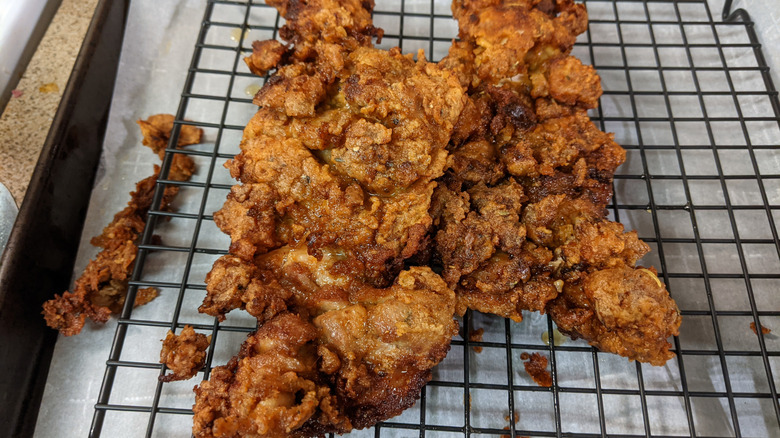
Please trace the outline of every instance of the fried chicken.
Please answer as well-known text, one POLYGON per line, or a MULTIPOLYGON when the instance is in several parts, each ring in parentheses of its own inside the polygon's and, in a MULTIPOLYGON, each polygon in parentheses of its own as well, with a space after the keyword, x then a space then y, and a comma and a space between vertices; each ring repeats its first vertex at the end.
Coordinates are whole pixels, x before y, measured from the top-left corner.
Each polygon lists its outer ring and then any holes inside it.
MULTIPOLYGON (((87 318, 99 323, 105 323, 112 313, 118 314, 123 307, 127 293, 129 276, 133 268, 137 251, 137 244, 145 225, 147 213, 151 206, 155 187, 160 171, 159 166, 154 165, 154 174, 137 183, 135 191, 130 193, 131 197, 126 208, 115 215, 113 221, 105 227, 101 235, 92 238, 91 244, 102 249, 87 266, 81 276, 75 281, 73 292, 66 291, 61 296, 57 295, 43 305, 43 314, 48 326, 58 330, 66 337, 80 333, 87 318)), ((142 143, 163 157, 173 126, 173 116, 160 114, 138 122, 144 138, 142 143)), ((169 180, 188 181, 194 170, 194 162, 190 157, 180 154, 174 154, 169 173, 169 180)), ((178 140, 178 146, 200 143, 202 129, 184 125, 178 140)), ((138 306, 147 303, 159 294, 155 288, 144 288, 137 291, 134 304, 138 306)), ((179 188, 175 186, 167 186, 164 191, 161 208, 168 209, 179 188)))
POLYGON ((435 192, 431 210, 436 228, 435 255, 447 283, 457 291, 459 313, 472 309, 521 321, 523 310, 549 312, 562 331, 575 338, 583 338, 598 348, 658 366, 673 356, 667 338, 678 333, 680 319, 675 303, 653 271, 634 267, 649 248, 633 233, 606 219, 606 206, 611 198, 613 173, 625 159, 625 151, 590 121, 585 110, 596 107, 602 89, 595 70, 569 55, 577 34, 586 30, 587 18, 584 7, 569 0, 466 0, 453 2, 453 15, 458 19, 461 42, 455 42, 440 65, 451 71, 468 90, 469 97, 450 141, 451 165, 435 192))
POLYGON ((373 0, 268 0, 267 4, 276 8, 286 20, 286 24, 279 30, 280 37, 290 44, 285 45, 275 40, 257 41, 253 42, 253 54, 243 59, 251 71, 256 74, 262 76, 279 65, 299 61, 311 61, 315 58, 331 56, 335 53, 354 50, 358 46, 371 47, 374 36, 380 41, 384 31, 373 26, 371 15, 374 5, 373 0))
POLYGON ((529 376, 541 387, 552 387, 552 374, 547 370, 548 364, 548 358, 539 353, 533 353, 529 355, 529 353, 523 352, 520 357, 523 362, 524 367, 529 376))
POLYGON ((370 23, 371 2, 270 1, 288 21, 281 35, 291 46, 261 41, 247 62, 256 73, 277 69, 253 100, 260 108, 245 129, 240 153, 226 165, 240 184, 233 187, 222 209, 214 215, 215 223, 232 238, 228 254, 217 260, 207 278, 207 294, 199 310, 222 320, 232 310, 243 309, 258 319, 258 331, 247 339, 239 355, 196 389, 194 433, 195 437, 248 436, 309 436, 367 427, 402 412, 416 401, 434 366, 444 358, 456 329, 454 292, 428 267, 407 266, 429 248, 432 220, 429 209, 436 182, 447 166, 447 144, 467 97, 456 77, 425 60, 421 52, 417 61, 395 49, 386 52, 371 47, 371 37, 379 33, 370 23))
MULTIPOLYGON (((231 254, 247 259, 282 246, 305 240, 311 253, 320 257, 323 252, 345 253, 345 262, 338 262, 340 269, 349 269, 376 287, 388 284, 407 260, 420 250, 431 223, 428 209, 435 184, 433 180, 443 174, 447 156, 446 146, 465 99, 456 79, 423 59, 417 61, 395 49, 388 52, 362 46, 347 36, 343 44, 316 42, 316 48, 323 54, 310 63, 292 62, 281 66, 253 99, 260 109, 246 127, 239 155, 229 163, 230 174, 243 184, 233 188, 224 207, 214 215, 217 225, 231 236, 231 254)), ((295 21, 287 25, 298 30, 302 26, 295 21)))
MULTIPOLYGON (((197 387, 193 435, 197 437, 259 436, 313 436, 329 433, 345 433, 354 428, 368 427, 383 419, 397 415, 415 402, 423 385, 431 378, 430 369, 445 357, 452 335, 457 334, 457 323, 453 320, 454 294, 439 277, 427 268, 418 267, 403 271, 390 288, 382 289, 354 285, 348 288, 329 286, 303 291, 311 279, 283 279, 288 282, 297 281, 295 305, 268 318, 255 334, 249 336, 238 356, 225 366, 215 368, 210 379, 197 387)), ((289 267, 293 271, 306 272, 299 267, 289 267)))
POLYGON ((178 380, 186 380, 191 378, 204 366, 206 359, 206 350, 210 344, 212 337, 195 332, 191 326, 185 325, 179 335, 175 335, 172 331, 169 331, 164 340, 160 356, 160 362, 166 365, 172 372, 159 378, 160 381, 167 382, 178 380))

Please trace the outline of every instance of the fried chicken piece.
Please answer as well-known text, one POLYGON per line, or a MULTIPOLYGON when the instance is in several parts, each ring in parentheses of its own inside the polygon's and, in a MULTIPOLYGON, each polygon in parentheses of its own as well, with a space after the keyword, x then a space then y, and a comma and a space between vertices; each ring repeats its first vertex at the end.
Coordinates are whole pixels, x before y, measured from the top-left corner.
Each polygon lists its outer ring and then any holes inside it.
POLYGON ((354 428, 364 428, 398 414, 415 402, 423 385, 431 378, 431 368, 444 358, 451 339, 457 332, 457 323, 453 320, 454 294, 430 268, 412 268, 402 272, 391 287, 384 289, 355 286, 347 289, 330 286, 304 292, 300 289, 311 281, 300 281, 297 286, 298 302, 293 313, 284 311, 271 317, 245 343, 239 355, 226 366, 214 368, 210 379, 196 388, 195 419, 193 433, 196 437, 256 436, 260 437, 311 436, 329 433, 345 433, 354 428))
POLYGON ((635 268, 628 266, 618 266, 580 275, 580 280, 567 282, 562 295, 548 306, 548 310, 561 331, 574 339, 582 338, 603 351, 612 352, 631 359, 660 366, 673 357, 667 337, 679 335, 680 316, 676 305, 653 269, 635 268))
POLYGON ((319 258, 325 250, 343 253, 355 264, 354 273, 376 287, 388 284, 406 260, 419 252, 432 222, 428 209, 435 184, 433 180, 443 174, 447 158, 446 144, 465 101, 462 89, 455 78, 422 58, 418 62, 394 49, 388 52, 370 48, 360 47, 337 60, 319 58, 316 65, 293 64, 282 67, 256 96, 255 103, 262 106, 245 129, 241 153, 226 165, 242 185, 233 188, 223 208, 215 214, 215 223, 231 237, 231 253, 246 260, 284 245, 306 242, 309 252, 319 258), (319 70, 338 70, 330 82, 319 70))
POLYGON ((282 61, 285 56, 289 53, 289 49, 283 44, 276 40, 265 40, 263 41, 254 41, 252 45, 253 49, 252 54, 244 59, 251 72, 259 76, 263 76, 269 71, 277 67, 282 61))
POLYGON ((523 217, 529 239, 538 244, 554 248, 557 258, 550 264, 555 266, 554 276, 563 280, 562 293, 548 305, 547 309, 560 330, 575 339, 582 338, 600 349, 654 365, 661 365, 673 356, 667 338, 679 334, 680 316, 676 305, 654 270, 634 267, 639 259, 649 251, 649 247, 638 238, 635 231, 625 233, 621 224, 604 220, 599 208, 582 199, 570 200, 563 195, 549 196, 538 203, 527 206, 523 217))
MULTIPOLYGON (((119 313, 124 304, 128 286, 128 278, 133 268, 137 251, 137 244, 145 225, 147 213, 151 206, 156 183, 160 172, 159 166, 154 165, 154 174, 137 183, 135 191, 130 193, 131 197, 126 208, 116 214, 110 224, 105 227, 101 235, 93 237, 90 243, 94 246, 103 248, 87 266, 81 276, 75 281, 73 292, 64 292, 43 304, 43 314, 48 326, 58 330, 66 337, 80 333, 87 318, 99 323, 106 323, 111 313, 119 313)), ((144 138, 143 142, 159 155, 163 156, 173 125, 173 116, 161 114, 139 122, 144 138)), ((174 154, 169 173, 169 180, 188 181, 194 170, 194 162, 188 155, 174 154)), ((200 143, 202 130, 184 124, 178 144, 183 145, 200 143)), ((134 305, 142 305, 154 299, 158 293, 155 288, 145 288, 137 290, 134 305)), ((164 189, 161 210, 169 209, 172 201, 179 190, 178 186, 169 186, 164 189)))
POLYGON ((243 59, 252 73, 262 76, 272 69, 291 63, 312 61, 316 57, 326 57, 349 52, 360 46, 371 47, 374 36, 380 41, 384 31, 373 26, 371 15, 374 5, 373 0, 268 0, 268 4, 276 8, 287 23, 279 30, 280 37, 289 43, 289 47, 275 40, 255 41, 253 45, 253 54, 243 59))
POLYGON ((164 376, 160 376, 159 380, 163 382, 168 382, 178 380, 186 380, 191 378, 204 366, 206 359, 206 350, 210 344, 212 337, 195 332, 191 326, 185 325, 180 334, 176 336, 170 329, 163 342, 159 361, 165 365, 173 372, 164 376))
POLYGON ((633 267, 649 249, 633 232, 624 232, 622 225, 607 220, 605 208, 612 195, 612 180, 615 170, 625 159, 625 151, 590 121, 585 110, 596 107, 602 89, 595 70, 569 55, 577 34, 584 32, 587 21, 584 7, 567 0, 465 0, 453 2, 453 14, 459 21, 461 42, 455 43, 441 65, 454 73, 468 90, 469 98, 448 147, 452 155, 451 164, 435 194, 431 212, 437 225, 434 258, 442 264, 442 275, 457 292, 459 314, 468 308, 521 320, 523 310, 548 312, 568 335, 583 338, 601 349, 657 365, 672 357, 666 337, 677 334, 680 321, 677 308, 660 281, 652 285, 630 280, 643 271, 633 267), (612 290, 597 287, 594 278, 614 286, 612 290), (643 317, 649 308, 656 314, 655 319, 643 317), (605 313, 592 311, 597 304, 605 313), (619 310, 615 300, 627 306, 619 310))
POLYGON ((475 70, 478 81, 486 81, 495 85, 502 80, 535 73, 539 65, 554 57, 567 54, 573 46, 577 36, 587 28, 587 16, 584 5, 576 4, 571 0, 555 0, 539 2, 528 0, 457 0, 452 3, 453 16, 458 20, 460 39, 473 44, 475 70))
POLYGON ((232 237, 229 254, 217 260, 207 278, 207 295, 199 310, 221 319, 233 309, 244 309, 258 319, 259 330, 247 340, 239 356, 196 389, 194 436, 309 436, 367 427, 402 412, 416 401, 434 366, 444 358, 456 329, 454 292, 429 267, 403 267, 426 254, 432 220, 429 211, 436 178, 444 174, 448 154, 446 146, 466 99, 457 78, 418 55, 418 61, 396 49, 384 51, 371 48, 371 37, 377 34, 370 21, 372 2, 312 0, 306 2, 270 1, 288 21, 281 38, 292 43, 289 55, 277 57, 273 43, 258 44, 252 56, 272 51, 262 60, 248 60, 262 69, 272 66, 278 69, 253 99, 260 109, 246 127, 239 154, 225 166, 241 184, 233 187, 222 209, 213 216, 217 225, 232 237))

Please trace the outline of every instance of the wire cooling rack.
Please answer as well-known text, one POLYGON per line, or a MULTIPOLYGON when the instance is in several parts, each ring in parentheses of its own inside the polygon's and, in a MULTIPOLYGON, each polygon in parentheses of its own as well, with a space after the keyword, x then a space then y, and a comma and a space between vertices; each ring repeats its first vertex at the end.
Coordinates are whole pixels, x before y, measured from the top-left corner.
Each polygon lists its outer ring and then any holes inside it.
MULTIPOLYGON (((548 346, 541 337, 555 328, 546 316, 528 314, 522 324, 473 312, 462 318, 462 335, 480 327, 486 331, 480 343, 459 336, 415 406, 399 416, 353 436, 473 436, 780 436, 780 412, 777 389, 780 382, 780 296, 780 247, 777 228, 780 215, 780 106, 748 14, 741 10, 723 20, 705 0, 665 1, 587 0, 591 27, 578 41, 573 54, 598 68, 605 92, 591 118, 627 149, 627 160, 615 177, 611 216, 635 230, 654 250, 642 263, 656 266, 684 315, 680 336, 673 341, 677 357, 662 367, 647 366, 596 351, 580 341, 548 346), (525 372, 520 357, 523 352, 540 352, 549 357, 553 388, 537 387, 525 372), (750 322, 777 330, 767 335, 752 333, 750 322)), ((203 127, 216 142, 183 151, 168 149, 163 167, 165 176, 173 153, 189 154, 199 164, 199 173, 188 183, 160 179, 154 205, 158 205, 164 184, 181 186, 176 213, 151 210, 131 282, 130 303, 137 287, 158 287, 162 295, 152 304, 134 309, 126 305, 120 319, 94 414, 91 436, 189 436, 194 381, 162 383, 156 377, 166 372, 157 361, 160 342, 169 328, 178 332, 186 323, 213 336, 206 369, 228 362, 256 321, 241 312, 232 312, 223 324, 196 311, 205 294, 204 278, 214 260, 224 253, 229 241, 214 225, 211 214, 221 206, 232 182, 221 165, 237 152, 242 128, 255 111, 250 95, 263 81, 250 74, 240 59, 251 50, 251 40, 274 38, 281 21, 275 11, 260 2, 209 0, 178 110, 172 145, 182 121, 203 127), (162 236, 164 245, 151 244, 154 233, 162 236)), ((405 53, 423 48, 433 61, 443 58, 457 30, 446 1, 378 0, 374 22, 386 31, 381 47, 400 46, 405 53)))

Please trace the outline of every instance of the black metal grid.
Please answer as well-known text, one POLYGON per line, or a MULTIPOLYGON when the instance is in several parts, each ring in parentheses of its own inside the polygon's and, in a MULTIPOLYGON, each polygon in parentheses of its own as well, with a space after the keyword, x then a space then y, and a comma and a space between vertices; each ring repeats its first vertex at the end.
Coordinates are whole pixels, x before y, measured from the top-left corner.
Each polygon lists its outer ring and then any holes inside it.
MULTIPOLYGON (((777 226, 780 211, 780 105, 748 14, 741 10, 717 21, 707 0, 648 1, 628 0, 587 0, 591 29, 579 39, 573 54, 598 68, 605 91, 599 108, 590 115, 627 150, 627 162, 616 174, 611 215, 639 233, 655 250, 643 262, 656 266, 684 314, 680 337, 673 339, 677 356, 664 367, 651 367, 599 352, 579 341, 547 346, 539 336, 554 329, 550 318, 529 314, 522 324, 474 313, 463 317, 463 330, 481 327, 487 331, 481 343, 458 337, 414 408, 355 436, 694 436, 780 436, 780 340, 776 334, 754 335, 748 326, 751 321, 780 331, 780 245, 777 226), (532 382, 521 365, 520 353, 537 351, 549 356, 554 387, 542 388, 532 382)), ((172 145, 183 119, 204 128, 215 143, 184 151, 168 148, 162 169, 165 176, 173 153, 188 154, 198 161, 201 171, 188 183, 160 179, 154 205, 158 205, 164 184, 178 184, 186 200, 178 212, 151 211, 132 278, 129 304, 138 287, 158 287, 171 307, 167 317, 146 318, 143 308, 126 307, 121 315, 93 419, 92 436, 187 436, 191 422, 192 383, 159 383, 156 378, 167 371, 157 361, 158 341, 169 328, 178 331, 186 324, 213 336, 206 369, 226 362, 253 327, 253 318, 234 312, 222 324, 195 311, 205 292, 203 281, 211 261, 224 254, 228 239, 215 228, 210 213, 219 208, 232 182, 219 166, 237 152, 241 131, 254 110, 244 86, 263 83, 247 71, 241 59, 253 39, 275 38, 281 19, 259 0, 209 0, 178 110, 172 145), (249 29, 251 33, 231 32, 239 41, 231 44, 227 36, 234 28, 249 29), (123 380, 137 382, 140 375, 148 384, 123 387, 123 380), (154 233, 162 234, 165 245, 151 244, 154 233), (148 354, 127 354, 145 346, 148 354)), ((405 53, 424 49, 434 61, 442 58, 457 30, 446 1, 378 0, 374 23, 387 31, 381 47, 401 46, 405 53)))

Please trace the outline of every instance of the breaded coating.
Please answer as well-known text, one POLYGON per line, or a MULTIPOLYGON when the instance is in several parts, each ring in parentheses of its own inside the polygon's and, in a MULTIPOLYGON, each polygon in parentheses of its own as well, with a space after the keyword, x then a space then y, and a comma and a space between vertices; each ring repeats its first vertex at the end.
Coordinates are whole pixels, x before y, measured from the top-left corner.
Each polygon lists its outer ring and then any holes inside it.
POLYGON ((673 357, 667 337, 679 335, 680 316, 677 307, 657 275, 654 269, 634 268, 625 265, 582 274, 578 280, 566 282, 564 293, 549 306, 548 310, 561 331, 575 339, 582 338, 603 351, 612 352, 631 359, 660 366, 673 357))
POLYGON ((257 94, 255 101, 261 108, 246 127, 240 154, 227 164, 232 176, 243 184, 233 188, 223 208, 215 214, 215 223, 231 237, 230 253, 248 260, 255 256, 282 246, 306 242, 309 252, 319 258, 326 252, 338 252, 346 260, 338 264, 341 268, 348 264, 355 274, 376 287, 388 284, 406 260, 419 251, 432 222, 428 211, 435 184, 433 180, 443 174, 447 158, 446 144, 465 101, 462 89, 454 77, 422 59, 417 62, 394 49, 389 52, 360 47, 333 63, 331 59, 319 60, 317 66, 294 64, 282 67, 257 94), (338 74, 329 80, 318 71, 338 68, 338 74))
POLYGON ((520 321, 524 310, 549 312, 562 331, 575 338, 583 338, 600 349, 659 366, 672 356, 667 338, 678 333, 680 319, 676 305, 652 271, 634 266, 649 249, 633 232, 624 232, 622 225, 606 220, 606 208, 612 196, 612 180, 616 169, 625 159, 625 151, 589 120, 586 109, 595 108, 602 91, 595 70, 569 55, 577 35, 586 29, 587 19, 584 7, 567 0, 464 0, 453 2, 453 13, 459 22, 460 38, 440 65, 455 74, 470 96, 457 123, 448 148, 451 153, 450 165, 435 192, 431 210, 436 228, 434 256, 447 283, 457 291, 459 314, 469 309, 492 313, 520 321), (636 281, 639 275, 655 278, 652 283, 636 281))
POLYGON ((207 278, 207 294, 198 311, 223 319, 231 310, 242 309, 257 318, 259 328, 229 365, 215 369, 210 379, 196 389, 194 433, 195 437, 240 437, 314 436, 365 428, 402 412, 416 401, 434 366, 443 359, 457 330, 454 292, 428 267, 407 267, 429 257, 432 221, 429 209, 437 178, 442 176, 447 165, 449 137, 467 100, 457 77, 426 61, 421 51, 416 61, 396 48, 386 52, 371 47, 371 37, 380 34, 370 23, 371 1, 270 1, 288 21, 280 35, 292 45, 280 57, 275 43, 258 43, 249 62, 259 70, 277 69, 253 99, 260 108, 245 129, 240 153, 226 166, 240 184, 233 187, 222 209, 214 214, 215 223, 232 238, 229 253, 217 260, 207 278))
POLYGON ((548 60, 568 53, 573 46, 577 36, 587 28, 587 16, 584 5, 576 4, 571 0, 553 0, 540 2, 531 0, 455 0, 452 4, 453 15, 458 21, 460 39, 474 44, 474 63, 476 74, 473 84, 483 81, 495 84, 504 79, 516 80, 516 76, 524 76, 527 81, 528 76, 536 74, 548 60))
POLYGON ((318 57, 323 58, 350 51, 360 46, 370 47, 375 36, 380 42, 384 31, 373 26, 371 15, 374 5, 373 0, 268 0, 267 4, 276 8, 287 23, 279 30, 279 36, 290 44, 287 46, 275 40, 254 41, 252 55, 243 58, 252 73, 262 76, 271 70, 291 62, 306 62, 318 57))
POLYGON ((313 436, 329 433, 345 433, 355 428, 365 428, 381 420, 397 415, 415 402, 423 385, 431 378, 431 368, 445 357, 451 339, 457 332, 457 324, 453 319, 454 294, 439 277, 428 268, 412 268, 401 273, 390 288, 380 289, 363 286, 318 288, 314 290, 302 290, 309 281, 299 281, 295 288, 296 304, 268 319, 244 344, 239 355, 226 366, 214 368, 210 379, 197 387, 193 435, 197 437, 250 436, 262 437, 313 436))
MULTIPOLYGON (((135 191, 130 193, 131 197, 126 208, 116 214, 110 224, 105 227, 101 235, 92 238, 91 244, 102 249, 88 265, 74 284, 73 292, 66 291, 61 296, 57 295, 43 305, 43 313, 48 326, 58 330, 66 337, 80 333, 87 318, 99 323, 106 323, 111 313, 119 313, 123 307, 127 293, 129 276, 133 268, 137 251, 137 244, 145 225, 147 213, 150 208, 160 168, 155 164, 154 174, 137 183, 135 191)), ((173 124, 173 116, 161 114, 139 122, 144 138, 143 143, 162 156, 167 146, 173 124)), ((194 170, 194 162, 188 155, 175 154, 169 172, 169 180, 188 181, 194 170)), ((179 146, 200 143, 203 130, 184 125, 178 142, 179 146)), ((155 288, 144 288, 137 291, 134 304, 141 305, 149 302, 157 296, 158 292, 155 288)), ((164 191, 161 209, 168 209, 179 188, 175 186, 167 186, 164 191)))
POLYGON ((160 362, 166 365, 172 372, 169 374, 159 377, 159 381, 168 382, 178 380, 186 380, 191 378, 204 366, 206 359, 206 350, 209 346, 211 341, 211 337, 195 332, 191 326, 185 325, 180 334, 176 336, 170 329, 163 342, 160 357, 160 362))
POLYGON ((263 76, 269 71, 275 68, 289 52, 288 48, 283 44, 276 40, 265 40, 263 41, 254 41, 252 45, 253 49, 252 54, 244 59, 251 72, 259 76, 263 76))
MULTIPOLYGON (((142 144, 150 148, 162 159, 169 142, 171 134, 173 130, 175 117, 170 114, 159 114, 151 116, 145 120, 138 120, 137 123, 141 130, 143 138, 142 144)), ((196 144, 200 143, 203 135, 203 130, 197 127, 185 124, 181 126, 177 142, 178 147, 196 144)))

